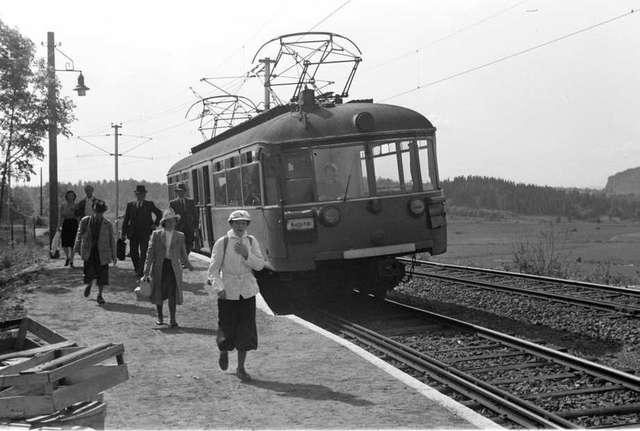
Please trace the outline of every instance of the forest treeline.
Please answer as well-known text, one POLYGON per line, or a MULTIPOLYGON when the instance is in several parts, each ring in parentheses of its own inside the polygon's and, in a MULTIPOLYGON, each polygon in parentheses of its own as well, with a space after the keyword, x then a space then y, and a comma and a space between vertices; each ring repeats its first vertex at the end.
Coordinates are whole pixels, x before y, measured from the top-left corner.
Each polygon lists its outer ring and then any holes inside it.
MULTIPOLYGON (((492 177, 470 176, 460 176, 441 181, 449 206, 460 208, 503 211, 523 215, 546 215, 588 220, 594 220, 604 217, 611 217, 640 220, 640 199, 629 196, 608 196, 601 190, 566 189, 520 183, 492 177)), ((167 187, 165 183, 130 180, 120 180, 119 191, 119 215, 123 214, 127 202, 136 199, 133 192, 137 184, 144 184, 148 191, 147 199, 153 200, 160 209, 168 207, 167 187)), ((14 210, 27 216, 38 216, 40 206, 40 187, 17 187, 12 189, 12 198, 14 210)), ((114 217, 115 189, 114 181, 89 182, 95 187, 95 195, 105 201, 110 208, 106 216, 114 217)), ((84 196, 83 189, 84 183, 62 183, 59 185, 60 203, 65 190, 74 190, 78 196, 78 201, 84 196)), ((43 191, 43 212, 45 219, 48 214, 48 188, 45 184, 43 191)))
POLYGON ((547 215, 589 220, 595 220, 601 217, 614 217, 622 219, 640 219, 640 198, 630 196, 607 196, 603 191, 582 189, 567 189, 520 183, 492 177, 472 176, 459 176, 451 179, 442 180, 441 184, 446 196, 448 205, 459 207, 505 211, 525 215, 547 215))

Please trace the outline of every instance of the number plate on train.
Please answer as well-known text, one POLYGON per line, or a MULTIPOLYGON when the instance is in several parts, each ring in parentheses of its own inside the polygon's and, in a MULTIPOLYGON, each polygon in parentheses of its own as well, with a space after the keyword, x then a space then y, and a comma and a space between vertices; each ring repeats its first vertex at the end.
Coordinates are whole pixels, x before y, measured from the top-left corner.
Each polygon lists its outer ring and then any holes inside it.
POLYGON ((298 218, 296 219, 291 219, 287 220, 287 224, 286 226, 287 230, 291 231, 302 230, 309 230, 314 229, 314 218, 298 218))

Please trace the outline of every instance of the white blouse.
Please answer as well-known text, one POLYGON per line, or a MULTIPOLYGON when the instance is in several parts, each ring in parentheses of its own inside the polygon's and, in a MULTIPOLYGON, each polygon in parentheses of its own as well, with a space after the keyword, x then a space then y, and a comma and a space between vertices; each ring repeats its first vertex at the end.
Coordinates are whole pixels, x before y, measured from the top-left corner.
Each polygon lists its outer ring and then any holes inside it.
POLYGON ((226 235, 218 239, 213 246, 209 269, 209 279, 213 281, 213 288, 216 293, 224 291, 226 299, 237 300, 241 297, 246 299, 256 295, 259 291, 258 284, 251 270, 260 270, 266 265, 257 239, 253 236, 251 243, 246 233, 241 237, 236 236, 233 230, 229 230, 226 235), (234 246, 239 241, 248 247, 248 255, 246 259, 234 250, 234 246), (223 264, 224 241, 225 237, 229 238, 223 264))

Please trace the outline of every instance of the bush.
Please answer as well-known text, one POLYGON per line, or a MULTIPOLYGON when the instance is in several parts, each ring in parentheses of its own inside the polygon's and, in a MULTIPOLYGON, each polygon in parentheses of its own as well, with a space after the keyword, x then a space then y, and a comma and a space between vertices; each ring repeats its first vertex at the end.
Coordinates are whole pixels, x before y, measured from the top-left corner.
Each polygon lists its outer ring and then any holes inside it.
POLYGON ((567 278, 572 272, 572 263, 568 253, 564 252, 562 248, 566 248, 569 238, 569 234, 567 230, 559 232, 554 223, 550 222, 532 238, 523 238, 518 240, 514 243, 513 258, 513 262, 516 268, 519 272, 537 275, 542 275, 563 278, 567 278))

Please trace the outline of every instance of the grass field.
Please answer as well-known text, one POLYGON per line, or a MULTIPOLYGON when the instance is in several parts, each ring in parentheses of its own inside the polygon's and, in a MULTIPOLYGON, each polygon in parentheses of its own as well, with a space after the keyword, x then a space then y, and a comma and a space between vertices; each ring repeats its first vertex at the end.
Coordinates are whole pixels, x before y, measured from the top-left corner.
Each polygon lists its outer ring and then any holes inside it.
POLYGON ((640 222, 612 222, 556 221, 552 218, 534 217, 507 218, 503 220, 491 220, 475 217, 448 216, 448 250, 446 254, 432 257, 433 261, 465 265, 514 270, 517 266, 514 261, 514 252, 518 246, 523 244, 547 246, 551 236, 557 249, 555 256, 561 263, 568 277, 603 283, 625 285, 640 285, 640 222))

